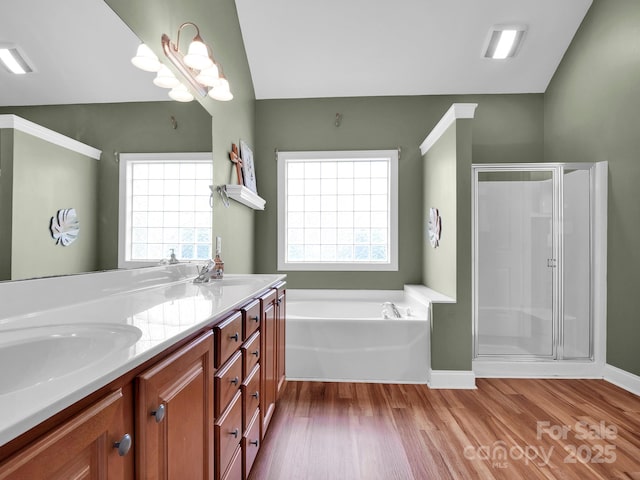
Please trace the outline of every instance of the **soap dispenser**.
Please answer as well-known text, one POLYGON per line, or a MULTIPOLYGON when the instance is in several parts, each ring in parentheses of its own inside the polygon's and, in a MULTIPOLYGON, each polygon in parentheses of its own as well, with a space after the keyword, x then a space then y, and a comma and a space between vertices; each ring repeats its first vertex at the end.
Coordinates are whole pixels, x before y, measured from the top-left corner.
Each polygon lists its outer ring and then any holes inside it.
POLYGON ((216 237, 216 254, 214 260, 214 272, 211 278, 216 279, 222 279, 224 272, 224 263, 221 257, 221 237, 216 237))

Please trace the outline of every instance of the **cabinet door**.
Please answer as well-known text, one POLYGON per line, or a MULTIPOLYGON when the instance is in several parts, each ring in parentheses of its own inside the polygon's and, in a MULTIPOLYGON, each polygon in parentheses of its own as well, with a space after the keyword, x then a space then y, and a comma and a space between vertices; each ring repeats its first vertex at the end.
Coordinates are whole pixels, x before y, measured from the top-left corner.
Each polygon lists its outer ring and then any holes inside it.
POLYGON ((277 398, 279 398, 285 385, 285 350, 286 346, 285 342, 286 334, 286 289, 284 283, 277 287, 278 294, 277 305, 276 354, 277 389, 277 398))
POLYGON ((136 453, 136 463, 138 479, 210 479, 213 475, 213 333, 207 332, 182 348, 137 378, 137 415, 136 422, 138 438, 136 453))
POLYGON ((262 313, 261 338, 262 348, 262 356, 260 361, 261 367, 261 394, 260 406, 262 426, 261 431, 261 437, 263 439, 275 409, 277 388, 276 367, 277 356, 276 355, 276 331, 277 327, 276 318, 276 303, 277 297, 276 290, 272 289, 271 291, 260 298, 262 313))
POLYGON ((0 479, 49 479, 56 480, 79 479, 133 479, 133 452, 127 448, 127 439, 122 438, 129 434, 129 446, 133 432, 130 388, 127 397, 123 397, 123 391, 119 389, 81 412, 9 459, 0 466, 0 479), (121 442, 121 452, 114 444, 121 442))

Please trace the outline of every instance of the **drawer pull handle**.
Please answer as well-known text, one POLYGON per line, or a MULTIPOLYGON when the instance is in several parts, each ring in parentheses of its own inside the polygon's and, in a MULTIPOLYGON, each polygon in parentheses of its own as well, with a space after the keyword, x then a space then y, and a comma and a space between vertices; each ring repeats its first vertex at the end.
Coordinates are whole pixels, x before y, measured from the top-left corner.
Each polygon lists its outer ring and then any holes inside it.
POLYGON ((165 416, 165 406, 164 404, 160 404, 157 409, 151 412, 151 416, 155 417, 156 424, 157 423, 161 423, 165 416))
POLYGON ((235 334, 229 336, 229 338, 235 341, 236 343, 239 339, 239 335, 237 331, 235 334))
POLYGON ((125 434, 120 440, 119 442, 114 442, 113 448, 117 448, 119 456, 126 456, 129 451, 131 447, 132 443, 132 439, 129 434, 125 434))
POLYGON ((251 320, 252 320, 257 323, 259 322, 259 316, 257 315, 253 316, 252 315, 251 320))
POLYGON ((238 428, 237 428, 232 431, 228 433, 233 436, 237 439, 238 438, 239 430, 238 428))
POLYGON ((259 350, 256 350, 251 353, 251 354, 255 356, 255 357, 259 357, 259 350))
POLYGON ((254 445, 254 446, 258 447, 259 443, 259 441, 257 440, 253 440, 249 442, 250 445, 254 445))
POLYGON ((237 376, 235 377, 229 381, 231 382, 229 383, 233 383, 232 384, 237 386, 239 382, 239 378, 237 376))
POLYGON ((255 392, 251 395, 251 396, 256 399, 260 398, 259 397, 259 392, 257 391, 255 392))

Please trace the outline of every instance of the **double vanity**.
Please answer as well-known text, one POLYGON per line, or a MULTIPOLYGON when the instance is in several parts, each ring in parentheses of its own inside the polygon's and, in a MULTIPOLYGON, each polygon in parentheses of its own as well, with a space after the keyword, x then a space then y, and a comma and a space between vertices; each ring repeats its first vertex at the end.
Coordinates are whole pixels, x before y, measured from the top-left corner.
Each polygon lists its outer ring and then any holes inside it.
POLYGON ((246 479, 266 433, 284 382, 285 275, 232 275, 206 283, 194 283, 195 266, 180 264, 144 269, 0 283, 0 295, 3 307, 0 319, 0 443, 0 479, 75 478, 191 478, 246 479))

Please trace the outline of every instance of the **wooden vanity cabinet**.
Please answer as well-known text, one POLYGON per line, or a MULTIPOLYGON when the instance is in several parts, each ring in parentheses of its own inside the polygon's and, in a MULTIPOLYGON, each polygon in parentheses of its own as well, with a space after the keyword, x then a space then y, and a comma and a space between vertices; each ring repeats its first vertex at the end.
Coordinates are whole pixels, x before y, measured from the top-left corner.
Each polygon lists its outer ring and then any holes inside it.
POLYGON ((243 480, 244 451, 242 445, 246 422, 246 402, 255 399, 251 404, 255 404, 260 395, 259 389, 260 385, 259 380, 259 368, 261 347, 260 342, 260 329, 262 320, 259 300, 252 300, 235 313, 215 326, 216 364, 218 368, 214 378, 215 398, 215 458, 215 480, 243 480))
POLYGON ((261 426, 260 430, 262 439, 265 435, 275 409, 277 391, 276 356, 277 351, 276 346, 276 342, 277 338, 276 333, 277 326, 276 319, 276 312, 277 290, 272 289, 260 297, 262 319, 261 332, 261 350, 262 354, 260 362, 261 378, 261 391, 260 404, 261 426))
POLYGON ((215 367, 218 368, 240 347, 246 337, 243 332, 243 316, 241 311, 239 311, 222 321, 214 327, 215 339, 215 367))
POLYGON ((0 465, 0 479, 22 479, 26 480, 37 479, 65 480, 72 479, 101 479, 114 480, 134 478, 134 457, 131 445, 133 434, 133 422, 131 412, 132 393, 130 387, 113 392, 85 409, 23 449, 0 465))
POLYGON ((279 398, 284 388, 286 379, 285 372, 286 327, 286 281, 275 286, 277 292, 276 311, 276 363, 277 385, 277 398, 279 398))
POLYGON ((136 461, 137 479, 210 479, 213 475, 213 333, 209 330, 136 378, 137 395, 136 412, 136 461))
POLYGON ((284 383, 285 284, 281 283, 214 324, 179 347, 173 348, 131 371, 59 414, 60 419, 25 434, 17 447, 0 458, 0 480, 71 479, 130 480, 135 479, 192 479, 239 480, 247 478, 274 412, 278 394, 284 383))

